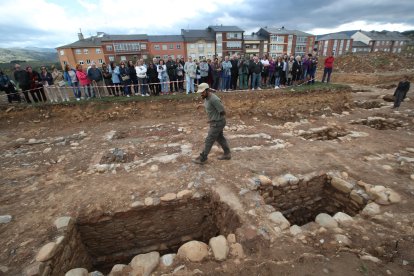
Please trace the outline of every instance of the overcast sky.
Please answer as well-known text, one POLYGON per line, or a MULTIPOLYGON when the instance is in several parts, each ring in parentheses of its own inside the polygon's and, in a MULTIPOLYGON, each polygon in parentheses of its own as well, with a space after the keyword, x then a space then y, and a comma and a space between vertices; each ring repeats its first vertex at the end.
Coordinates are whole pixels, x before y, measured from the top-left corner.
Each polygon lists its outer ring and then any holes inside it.
POLYGON ((338 31, 359 29, 366 30, 394 30, 399 31, 414 30, 414 0, 311 0, 189 0, 31 0, 1 0, 0 17, 0 47, 25 47, 29 46, 53 48, 73 42, 77 40, 77 34, 81 28, 85 37, 96 34, 97 30, 112 34, 179 34, 182 28, 198 29, 217 24, 230 25, 237 25, 249 33, 265 26, 279 27, 284 26, 289 29, 296 29, 316 34, 321 34, 338 31))

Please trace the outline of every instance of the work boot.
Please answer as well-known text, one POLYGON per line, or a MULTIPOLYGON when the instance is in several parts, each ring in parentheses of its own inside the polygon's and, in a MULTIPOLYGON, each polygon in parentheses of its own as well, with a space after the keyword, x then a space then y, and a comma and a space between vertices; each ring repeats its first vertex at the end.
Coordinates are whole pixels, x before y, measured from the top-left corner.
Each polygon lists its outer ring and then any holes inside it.
POLYGON ((206 163, 207 162, 207 158, 202 155, 199 156, 191 161, 194 163, 199 164, 201 165, 206 163))
POLYGON ((226 153, 222 155, 217 158, 219 160, 230 160, 231 158, 231 153, 226 153))

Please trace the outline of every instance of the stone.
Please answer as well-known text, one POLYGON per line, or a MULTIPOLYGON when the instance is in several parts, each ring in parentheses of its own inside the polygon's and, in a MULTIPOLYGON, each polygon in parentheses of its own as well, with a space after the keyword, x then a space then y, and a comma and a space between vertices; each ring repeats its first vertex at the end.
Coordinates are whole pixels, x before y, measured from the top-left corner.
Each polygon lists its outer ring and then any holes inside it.
POLYGON ((76 268, 72 269, 65 273, 65 276, 88 276, 88 270, 87 270, 84 268, 76 268))
POLYGON ((144 203, 146 206, 150 206, 154 204, 154 199, 151 197, 147 197, 146 199, 145 197, 144 203))
POLYGON ((331 181, 331 185, 336 189, 344 193, 350 193, 353 188, 353 185, 350 183, 340 178, 336 177, 332 177, 331 181))
POLYGON ((145 206, 145 204, 141 201, 134 201, 130 206, 133 208, 142 207, 140 206, 145 206))
POLYGON ((72 222, 72 218, 68 216, 64 216, 66 217, 61 217, 57 218, 54 222, 55 227, 56 225, 57 230, 59 230, 66 227, 72 222))
POLYGON ((344 224, 351 223, 355 220, 352 217, 345 213, 341 212, 337 212, 333 217, 339 224, 344 224))
POLYGON ((99 271, 94 271, 92 272, 91 272, 87 275, 92 276, 104 276, 104 274, 99 271))
POLYGON ((163 196, 159 198, 161 199, 159 200, 164 201, 171 201, 176 199, 177 197, 178 196, 174 193, 168 193, 163 196))
POLYGON ((302 233, 303 232, 301 227, 297 225, 294 225, 289 228, 291 229, 289 229, 292 236, 295 236, 302 233))
POLYGON ((0 216, 0 224, 5 224, 9 223, 12 219, 12 216, 10 215, 4 215, 0 216))
POLYGON ((388 193, 388 201, 391 203, 399 203, 401 200, 401 198, 399 194, 391 190, 389 190, 388 193))
POLYGON ((364 204, 365 200, 356 190, 352 190, 350 194, 351 199, 355 201, 356 202, 361 205, 364 204))
POLYGON ((268 217, 274 224, 282 230, 284 230, 290 227, 290 222, 285 218, 281 212, 272 212, 268 217))
MULTIPOLYGON (((185 265, 181 265, 177 267, 173 270, 172 275, 178 274, 176 273, 179 272, 181 270, 182 270, 186 269, 185 265)), ((180 273, 179 275, 184 275, 180 273)), ((184 274, 185 276, 185 273, 184 274)))
POLYGON ((37 276, 41 275, 41 270, 42 272, 45 265, 45 264, 41 262, 34 262, 34 263, 30 265, 24 269, 24 275, 27 276, 37 276))
POLYGON ((229 252, 229 247, 226 239, 223 235, 219 235, 221 236, 214 237, 210 239, 209 244, 209 245, 213 252, 214 258, 219 261, 222 261, 226 259, 229 252))
POLYGON ((61 244, 65 237, 64 236, 60 236, 58 237, 57 237, 55 242, 57 245, 61 244))
POLYGON ((348 246, 352 245, 351 244, 351 240, 346 236, 341 234, 338 234, 334 235, 334 236, 337 243, 342 244, 348 246))
POLYGON ((278 177, 274 182, 273 180, 273 185, 276 186, 286 186, 287 184, 291 184, 295 185, 299 183, 299 178, 291 174, 285 174, 285 175, 278 177))
POLYGON ((95 166, 95 170, 99 173, 103 173, 109 170, 110 166, 109 164, 99 164, 95 166))
POLYGON ((44 262, 47 261, 53 257, 56 251, 57 245, 55 242, 52 242, 48 243, 41 248, 36 256, 36 261, 40 262, 44 262))
POLYGON ((236 258, 244 258, 245 256, 243 248, 241 244, 239 243, 235 243, 230 245, 230 255, 236 258))
POLYGON ((133 271, 132 275, 136 275, 134 273, 138 272, 142 272, 142 276, 149 276, 155 269, 158 266, 160 258, 160 254, 159 253, 154 251, 149 253, 137 255, 131 260, 130 265, 132 267, 133 271))
POLYGON ((236 235, 232 233, 230 234, 228 234, 227 238, 227 242, 230 244, 236 243, 236 235))
POLYGON ((192 262, 200 262, 204 260, 208 255, 208 247, 205 243, 197 241, 190 241, 184 244, 178 249, 177 256, 187 259, 192 262))
POLYGON ((361 260, 365 260, 370 261, 376 263, 380 263, 381 261, 381 260, 373 256, 369 255, 364 255, 360 257, 361 260))
POLYGON ((153 165, 150 167, 150 171, 153 172, 157 172, 159 170, 158 165, 153 165))
POLYGON ((259 175, 258 178, 260 180, 260 184, 263 185, 272 185, 272 180, 268 177, 264 175, 259 175))
POLYGON ((321 213, 316 216, 315 221, 317 223, 321 226, 327 228, 337 228, 338 226, 338 225, 337 221, 328 214, 324 213, 321 213))
POLYGON ((51 152, 52 148, 49 147, 43 150, 43 154, 47 154, 47 153, 51 152))
POLYGON ((363 210, 361 212, 362 215, 369 216, 374 216, 379 214, 380 212, 380 207, 377 203, 373 202, 367 204, 363 210))
POLYGON ((189 190, 185 189, 187 190, 183 190, 177 193, 177 199, 184 199, 191 198, 192 194, 192 192, 193 191, 189 190))
POLYGON ((392 169, 393 168, 389 165, 383 165, 382 168, 386 171, 391 171, 392 169))
POLYGON ((0 266, 0 272, 5 273, 9 271, 9 268, 5 266, 1 265, 0 266))
POLYGON ((110 273, 109 272, 109 276, 121 276, 122 274, 123 269, 127 267, 127 265, 123 264, 117 264, 115 265, 114 265, 110 273))
POLYGON ((21 143, 26 141, 26 139, 24 138, 19 138, 15 140, 17 141, 15 142, 21 143))
POLYGON ((414 180, 414 174, 411 174, 410 176, 411 180, 414 180))
POLYGON ((165 254, 167 255, 163 255, 160 259, 160 262, 162 266, 168 267, 172 265, 176 256, 176 254, 165 254))

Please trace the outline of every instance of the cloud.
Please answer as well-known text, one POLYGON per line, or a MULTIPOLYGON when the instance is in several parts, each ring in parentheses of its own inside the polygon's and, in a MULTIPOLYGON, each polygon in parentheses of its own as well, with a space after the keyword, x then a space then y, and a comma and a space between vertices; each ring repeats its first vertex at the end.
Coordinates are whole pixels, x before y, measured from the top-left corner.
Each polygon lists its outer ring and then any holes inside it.
POLYGON ((317 0, 313 1, 297 0, 284 1, 266 0, 159 0, 155 1, 135 0, 75 0, 71 1, 45 0, 14 0, 3 3, 0 12, 0 28, 2 35, 0 39, 0 47, 17 46, 28 46, 55 47, 76 41, 79 28, 81 28, 85 36, 94 35, 98 30, 111 34, 130 34, 134 33, 159 34, 180 34, 180 28, 205 28, 209 25, 221 24, 226 25, 237 25, 248 32, 256 31, 261 27, 268 26, 285 27, 289 29, 297 29, 317 34, 332 32, 346 28, 352 29, 377 30, 389 29, 401 31, 414 28, 414 2, 410 0, 399 0, 397 4, 388 0, 350 0, 346 1, 336 0, 317 0))

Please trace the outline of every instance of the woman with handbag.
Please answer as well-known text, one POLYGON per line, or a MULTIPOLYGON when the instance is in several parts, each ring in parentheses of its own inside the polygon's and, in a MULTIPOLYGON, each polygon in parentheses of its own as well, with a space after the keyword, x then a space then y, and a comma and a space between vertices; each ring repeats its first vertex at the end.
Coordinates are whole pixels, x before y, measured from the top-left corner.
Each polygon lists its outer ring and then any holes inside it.
POLYGON ((181 59, 177 58, 176 61, 176 73, 178 85, 178 90, 179 92, 183 92, 184 90, 183 84, 184 80, 184 68, 181 62, 181 59))
POLYGON ((168 94, 169 90, 169 86, 168 81, 169 83, 169 77, 167 72, 167 68, 165 64, 163 59, 160 59, 158 66, 157 64, 158 79, 160 80, 161 86, 161 91, 164 95, 168 94))
POLYGON ((62 99, 62 102, 66 101, 70 101, 69 100, 68 92, 66 87, 66 83, 64 80, 63 73, 57 69, 53 64, 51 67, 52 71, 52 75, 54 86, 54 90, 55 88, 62 99))
POLYGON ((129 97, 130 97, 131 91, 130 87, 131 81, 129 74, 129 71, 124 61, 121 61, 120 63, 120 67, 119 72, 121 79, 121 84, 123 87, 124 92, 124 96, 129 97))
POLYGON ((80 101, 81 97, 81 92, 78 79, 76 75, 76 70, 72 68, 70 68, 69 64, 67 64, 65 65, 64 74, 64 79, 68 85, 69 86, 72 88, 74 95, 77 101, 80 101))

